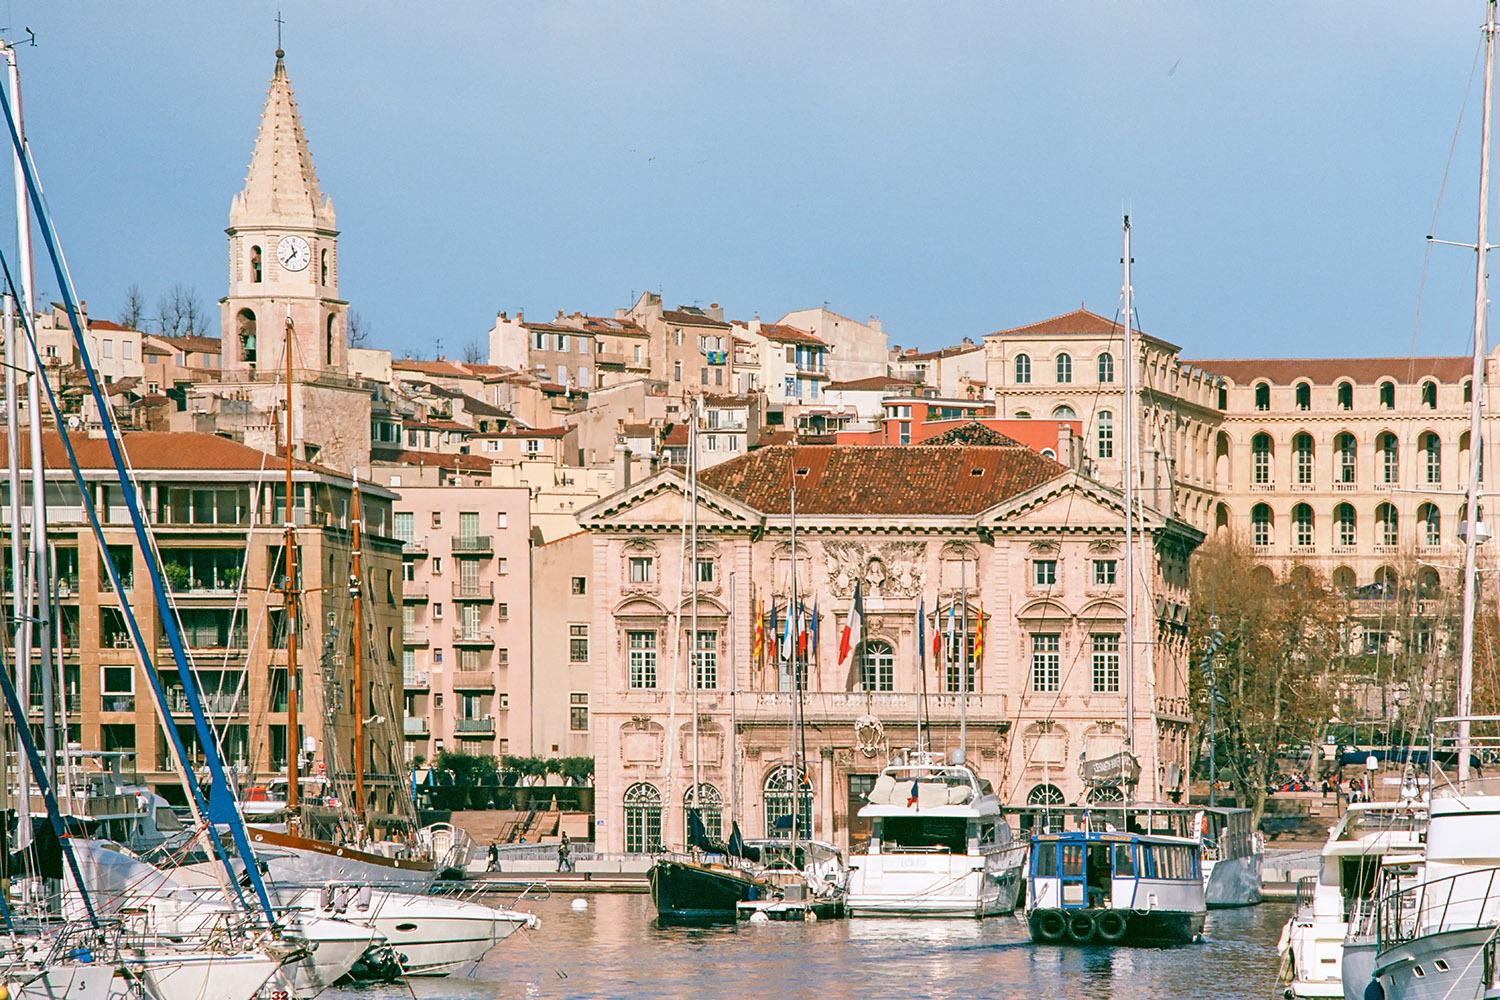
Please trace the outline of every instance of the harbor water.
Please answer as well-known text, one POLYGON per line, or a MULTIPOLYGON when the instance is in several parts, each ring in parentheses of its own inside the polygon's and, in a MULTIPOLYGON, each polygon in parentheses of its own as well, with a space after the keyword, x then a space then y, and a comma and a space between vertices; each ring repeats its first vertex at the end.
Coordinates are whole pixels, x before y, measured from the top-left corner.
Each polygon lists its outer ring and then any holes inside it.
POLYGON ((1243 909, 1210 911, 1204 943, 1171 949, 1033 946, 1019 916, 975 920, 862 918, 801 924, 777 922, 706 929, 657 928, 650 899, 643 895, 588 896, 588 909, 573 911, 571 896, 521 904, 541 916, 541 930, 517 933, 492 951, 471 973, 410 981, 411 992, 403 985, 332 990, 323 995, 341 1000, 475 1000, 482 998, 675 998, 877 1000, 901 998, 1042 1000, 1046 998, 1113 998, 1117 1000, 1268 1000, 1274 993, 1279 932, 1290 913, 1290 903, 1269 903, 1243 909))

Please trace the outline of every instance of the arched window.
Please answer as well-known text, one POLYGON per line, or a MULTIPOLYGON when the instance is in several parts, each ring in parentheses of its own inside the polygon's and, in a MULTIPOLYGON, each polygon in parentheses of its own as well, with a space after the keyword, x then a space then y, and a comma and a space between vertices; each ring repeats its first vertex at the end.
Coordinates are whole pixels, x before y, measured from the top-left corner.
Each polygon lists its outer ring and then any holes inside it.
POLYGON ((1380 406, 1385 409, 1394 409, 1395 405, 1395 383, 1391 381, 1383 381, 1379 387, 1379 394, 1380 406))
POLYGON ((1294 544, 1300 548, 1311 548, 1314 544, 1314 516, 1311 506, 1305 503, 1300 503, 1293 508, 1294 544))
MULTIPOLYGON (((708 837, 713 840, 723 841, 723 803, 722 796, 716 787, 707 783, 701 783, 697 786, 698 794, 696 806, 708 837)), ((695 806, 692 786, 684 791, 683 805, 685 810, 684 815, 695 806)))
POLYGON ((889 692, 894 690, 894 655, 891 645, 883 641, 873 640, 864 643, 860 653, 860 674, 862 690, 869 692, 889 692))
POLYGON ((1441 515, 1436 505, 1429 502, 1421 505, 1418 509, 1417 513, 1420 529, 1420 535, 1423 545, 1432 548, 1441 547, 1441 515))
POLYGON ((1116 786, 1102 786, 1090 789, 1086 797, 1087 802, 1094 804, 1106 804, 1124 802, 1123 790, 1116 786))
POLYGON ((1098 381, 1101 383, 1114 383, 1114 360, 1112 354, 1105 352, 1098 357, 1098 381))
POLYGON ((647 783, 636 783, 626 790, 624 798, 625 853, 641 854, 658 852, 662 850, 661 833, 662 819, 661 794, 654 786, 647 783))
POLYGON ((1355 588, 1356 578, 1352 569, 1346 566, 1340 566, 1334 570, 1331 579, 1332 585, 1336 592, 1347 594, 1355 588))
POLYGON ((1427 432, 1422 437, 1420 443, 1423 454, 1426 484, 1441 484, 1441 441, 1437 434, 1432 432, 1427 432))
POLYGON ((1072 365, 1071 356, 1065 352, 1057 356, 1056 363, 1056 381, 1061 384, 1066 383, 1071 383, 1072 379, 1072 365))
POLYGON ((1065 798, 1060 789, 1053 785, 1047 784, 1037 784, 1027 794, 1027 805, 1055 805, 1060 806, 1065 803, 1065 798))
POLYGON ((237 332, 240 356, 242 362, 253 367, 257 362, 256 325, 256 317, 252 310, 246 308, 240 310, 237 316, 237 332))
POLYGON ((1466 379, 1463 383, 1463 402, 1467 404, 1472 402, 1472 379, 1466 379))
POLYGON ((1015 419, 1022 419, 1024 420, 1031 419, 1031 415, 1029 411, 1018 411, 1014 416, 1015 419))
POLYGON ((326 286, 329 282, 329 249, 323 248, 320 254, 320 284, 326 286))
POLYGON ((1295 436, 1293 440, 1294 466, 1294 482, 1300 486, 1312 486, 1314 477, 1314 443, 1311 435, 1304 432, 1295 436))
POLYGON ((801 793, 794 796, 794 790, 798 783, 798 772, 790 765, 781 765, 769 774, 763 787, 763 795, 767 838, 790 838, 793 824, 794 805, 799 837, 810 839, 812 835, 811 819, 813 804, 813 793, 811 784, 804 771, 800 776, 801 793))
POLYGON ((1337 389, 1338 407, 1343 410, 1352 410, 1353 406, 1353 383, 1346 381, 1338 383, 1337 389))
POLYGON ((1418 576, 1418 598, 1430 599, 1441 595, 1441 583, 1438 571, 1432 567, 1421 567, 1418 576))
POLYGON ((1257 547, 1267 547, 1272 544, 1273 522, 1273 516, 1269 505, 1262 503, 1256 505, 1252 510, 1251 520, 1252 524, 1252 544, 1257 547))
POLYGON ((1335 483, 1342 484, 1352 484, 1356 482, 1356 469, 1357 445, 1353 435, 1346 432, 1340 434, 1335 440, 1335 464, 1334 475, 1335 483))
POLYGON ((1396 546, 1398 537, 1398 520, 1399 516, 1395 507, 1389 503, 1381 503, 1376 510, 1377 532, 1378 544, 1385 546, 1396 546))
POLYGON ((1099 458, 1111 458, 1113 454, 1113 421, 1112 412, 1106 410, 1099 413, 1097 419, 1097 454, 1099 458))
POLYGON ((1343 547, 1353 547, 1356 543, 1356 515, 1352 504, 1342 503, 1336 507, 1334 512, 1335 528, 1334 544, 1343 547))
POLYGON ((331 368, 335 363, 335 316, 331 314, 327 317, 326 326, 326 359, 325 364, 331 368))
POLYGON ((1265 433, 1261 433, 1254 436, 1252 440, 1252 483, 1256 485, 1269 485, 1272 481, 1272 465, 1273 447, 1270 435, 1265 433))
POLYGON ((253 283, 260 283, 262 280, 263 269, 262 260, 262 252, 261 247, 254 244, 251 248, 250 262, 251 274, 251 279, 253 283))
POLYGON ((1031 382, 1031 360, 1027 354, 1020 354, 1016 356, 1014 365, 1015 371, 1015 382, 1018 384, 1027 384, 1031 382))
POLYGON ((1053 419, 1076 419, 1076 414, 1072 407, 1066 404, 1062 404, 1054 408, 1052 415, 1053 419))
POLYGON ((1309 383, 1305 382, 1299 382, 1295 388, 1295 401, 1297 409, 1305 411, 1311 409, 1311 387, 1309 383))
POLYGON ((1268 383, 1263 382, 1255 384, 1254 391, 1255 409, 1259 411, 1266 411, 1270 409, 1270 387, 1268 383))
POLYGON ((1436 409, 1437 403, 1437 386, 1435 382, 1431 381, 1424 381, 1421 387, 1421 399, 1422 405, 1429 409, 1436 409))
POLYGON ((1380 594, 1387 599, 1393 599, 1397 596, 1398 584, 1398 577, 1396 572, 1392 567, 1386 566, 1377 567, 1374 576, 1374 582, 1380 585, 1380 594))
POLYGON ((1383 484, 1396 484, 1398 480, 1398 446, 1396 436, 1388 432, 1381 435, 1378 440, 1377 445, 1380 455, 1380 461, 1382 480, 1383 484))

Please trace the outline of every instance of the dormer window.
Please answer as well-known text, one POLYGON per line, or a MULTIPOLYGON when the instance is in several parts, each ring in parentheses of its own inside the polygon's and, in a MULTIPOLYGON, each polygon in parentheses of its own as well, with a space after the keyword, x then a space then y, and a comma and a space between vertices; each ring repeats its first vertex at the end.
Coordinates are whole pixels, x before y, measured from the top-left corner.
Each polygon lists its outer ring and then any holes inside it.
POLYGON ((1254 390, 1255 396, 1255 408, 1259 411, 1266 411, 1270 409, 1270 387, 1268 383, 1262 382, 1256 385, 1254 390))
POLYGON ((1387 381, 1381 383, 1379 390, 1380 404, 1383 409, 1395 409, 1395 382, 1387 381))

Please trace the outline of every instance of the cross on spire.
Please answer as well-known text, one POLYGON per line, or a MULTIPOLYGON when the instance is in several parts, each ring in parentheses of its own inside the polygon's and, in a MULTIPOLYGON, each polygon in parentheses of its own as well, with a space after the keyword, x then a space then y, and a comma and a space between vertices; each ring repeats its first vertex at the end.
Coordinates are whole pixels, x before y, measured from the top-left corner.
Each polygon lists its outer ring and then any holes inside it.
POLYGON ((277 28, 277 46, 278 56, 280 56, 283 50, 282 41, 282 28, 284 21, 281 15, 281 11, 278 9, 275 21, 277 28))

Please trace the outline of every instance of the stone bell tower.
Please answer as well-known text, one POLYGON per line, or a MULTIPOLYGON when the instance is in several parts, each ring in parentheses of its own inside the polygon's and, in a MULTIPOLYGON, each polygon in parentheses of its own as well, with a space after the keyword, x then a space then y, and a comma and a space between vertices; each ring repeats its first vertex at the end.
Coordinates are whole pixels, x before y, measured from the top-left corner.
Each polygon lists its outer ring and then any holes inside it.
POLYGON ((320 190, 298 108, 285 70, 283 50, 277 49, 274 70, 243 190, 232 201, 228 228, 229 272, 228 295, 220 302, 224 376, 228 379, 258 381, 285 377, 288 324, 291 320, 294 382, 347 373, 347 303, 338 298, 337 232, 332 202, 320 190))

